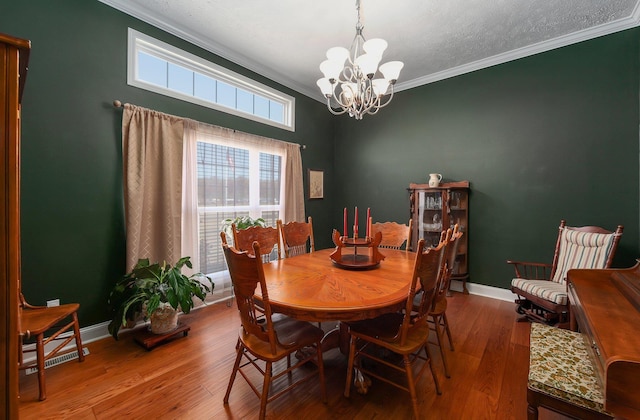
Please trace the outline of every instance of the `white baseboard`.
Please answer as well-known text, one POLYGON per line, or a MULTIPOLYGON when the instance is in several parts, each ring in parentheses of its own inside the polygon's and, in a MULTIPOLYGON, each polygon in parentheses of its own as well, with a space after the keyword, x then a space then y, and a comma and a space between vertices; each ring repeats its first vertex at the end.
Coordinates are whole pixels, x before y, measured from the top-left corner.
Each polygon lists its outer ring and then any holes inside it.
MULTIPOLYGON (((500 300, 514 302, 517 296, 509 290, 480 284, 471 283, 467 283, 467 288, 470 294, 487 297, 500 300)), ((459 292, 463 292, 463 285, 462 281, 452 280, 450 289, 459 292)))
MULTIPOLYGON (((482 296, 500 300, 513 302, 518 297, 509 290, 480 284, 471 283, 467 283, 467 287, 469 294, 482 296)), ((106 321, 101 323, 80 328, 81 337, 83 344, 85 344, 109 337, 108 326, 110 321, 106 321)), ((459 292, 463 291, 462 281, 452 280, 451 285, 451 290, 459 292)), ((35 360, 35 353, 25 353, 25 362, 35 360), (26 354, 30 355, 27 358, 26 354)), ((75 343, 71 343, 61 350, 62 352, 75 350, 75 343)), ((197 306, 192 310, 196 310, 202 307, 211 304, 219 302, 219 300, 197 306)), ((24 345, 25 350, 35 348, 34 344, 24 345)), ((142 320, 133 328, 138 328, 146 323, 142 320)), ((54 348, 55 344, 51 342, 51 348, 46 347, 45 352, 49 351, 54 348)), ((224 297, 222 300, 228 299, 224 297)))
MULTIPOLYGON (((102 323, 80 328, 80 333, 83 344, 89 343, 109 336, 108 328, 109 320, 102 323)), ((32 343, 23 345, 23 359, 25 364, 36 360, 35 349, 35 343, 32 343)), ((60 350, 61 353, 77 350, 74 340, 60 350)), ((45 354, 53 350, 58 344, 54 340, 45 346, 45 354)), ((71 333, 67 332, 60 335, 60 338, 70 337, 71 333)))

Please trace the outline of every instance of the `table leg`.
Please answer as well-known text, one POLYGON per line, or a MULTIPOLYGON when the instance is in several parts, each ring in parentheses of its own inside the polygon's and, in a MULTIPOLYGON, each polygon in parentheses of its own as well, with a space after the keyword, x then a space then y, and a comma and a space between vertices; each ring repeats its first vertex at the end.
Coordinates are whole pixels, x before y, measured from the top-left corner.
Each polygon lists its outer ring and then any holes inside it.
POLYGON ((339 348, 343 354, 348 356, 349 352, 349 332, 347 324, 343 323, 339 323, 336 327, 325 333, 325 335, 321 342, 323 351, 329 350, 335 348, 339 348))

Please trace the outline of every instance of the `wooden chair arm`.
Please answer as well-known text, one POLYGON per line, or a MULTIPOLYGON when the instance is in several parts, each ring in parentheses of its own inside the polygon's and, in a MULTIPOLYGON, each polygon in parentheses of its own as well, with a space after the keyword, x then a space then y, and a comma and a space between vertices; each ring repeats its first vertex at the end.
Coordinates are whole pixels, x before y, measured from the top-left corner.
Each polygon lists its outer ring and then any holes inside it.
POLYGON ((507 260, 507 264, 513 265, 515 270, 516 277, 525 279, 536 280, 550 280, 551 276, 552 264, 541 263, 533 262, 526 262, 507 260))

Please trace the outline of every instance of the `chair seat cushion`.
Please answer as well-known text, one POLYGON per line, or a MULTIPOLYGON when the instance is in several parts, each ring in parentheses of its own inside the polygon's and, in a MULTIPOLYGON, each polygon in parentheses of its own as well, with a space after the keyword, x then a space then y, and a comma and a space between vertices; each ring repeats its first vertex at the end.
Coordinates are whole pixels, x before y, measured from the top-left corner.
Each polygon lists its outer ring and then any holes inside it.
POLYGON ((397 312, 382 315, 372 319, 368 319, 357 321, 348 322, 347 324, 352 332, 356 332, 360 334, 375 337, 387 341, 392 341, 397 335, 402 325, 404 314, 397 312))
POLYGON ((313 345, 320 342, 324 335, 324 331, 305 321, 301 321, 282 315, 272 317, 273 323, 277 338, 276 352, 272 353, 270 345, 268 341, 263 341, 254 335, 246 333, 243 327, 240 327, 240 338, 250 352, 264 360, 277 360, 291 353, 293 349, 297 349, 313 345))
POLYGON ((392 351, 401 354, 409 354, 420 348, 426 341, 430 331, 427 323, 423 322, 413 325, 409 329, 405 343, 401 346, 399 334, 404 318, 404 314, 396 312, 397 313, 387 313, 373 319, 369 319, 347 323, 351 334, 355 336, 391 350, 392 351))
POLYGON ((602 388, 598 381, 595 370, 588 353, 582 334, 537 323, 533 323, 531 327, 530 344, 530 359, 528 381, 528 388, 571 403, 578 406, 608 414, 604 408, 604 396, 602 388))
MULTIPOLYGON (((514 278, 511 283, 512 289, 516 289, 520 290, 529 294, 549 301, 561 305, 566 305, 568 300, 567 289, 566 285, 547 280, 533 280, 518 278, 514 278)), ((517 293, 516 290, 513 291, 517 293)))

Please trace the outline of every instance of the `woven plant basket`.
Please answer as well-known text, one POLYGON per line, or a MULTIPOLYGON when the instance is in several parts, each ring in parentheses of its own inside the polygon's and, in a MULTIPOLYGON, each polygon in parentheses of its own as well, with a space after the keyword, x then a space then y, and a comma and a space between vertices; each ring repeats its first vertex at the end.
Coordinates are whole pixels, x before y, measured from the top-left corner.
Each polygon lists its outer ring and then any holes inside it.
POLYGON ((153 334, 164 334, 172 331, 177 328, 178 318, 179 313, 169 305, 158 307, 149 318, 150 320, 150 329, 153 334))

